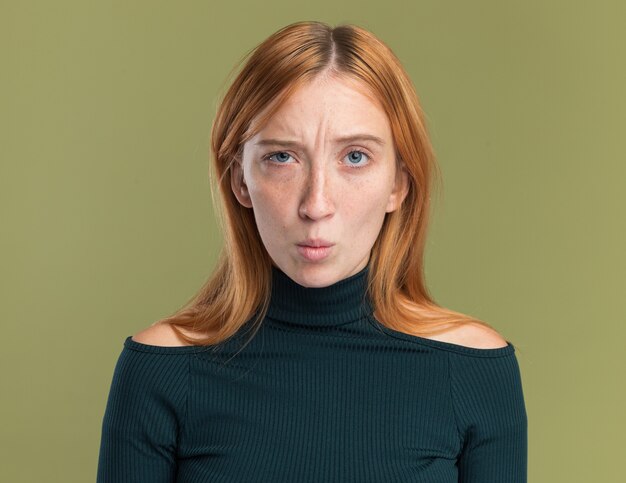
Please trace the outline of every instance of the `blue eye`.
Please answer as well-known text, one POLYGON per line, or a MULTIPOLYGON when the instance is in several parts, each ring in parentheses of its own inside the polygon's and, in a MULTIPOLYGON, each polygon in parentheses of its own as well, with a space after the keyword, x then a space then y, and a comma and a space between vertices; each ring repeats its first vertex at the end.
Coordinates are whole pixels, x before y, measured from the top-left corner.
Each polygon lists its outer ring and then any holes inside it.
POLYGON ((358 162, 362 160, 364 156, 369 159, 369 156, 362 151, 358 150, 352 150, 347 156, 350 161, 350 164, 354 167, 361 167, 364 165, 360 165, 356 166, 352 161, 358 162), (353 155, 356 154, 357 158, 355 159, 353 155))
MULTIPOLYGON (((349 160, 349 166, 353 168, 360 168, 365 166, 369 163, 359 164, 355 164, 363 161, 363 156, 369 160, 369 155, 362 151, 358 150, 353 150, 346 155, 349 160)), ((268 160, 273 161, 277 164, 287 164, 287 162, 291 156, 289 153, 280 151, 271 153, 263 157, 264 160, 268 160)))
MULTIPOLYGON (((284 152, 277 152, 267 156, 267 159, 271 159, 272 157, 277 156, 283 155, 287 157, 287 158, 291 157, 288 153, 284 152)), ((284 158, 278 162, 280 163, 278 164, 286 164, 281 161, 286 161, 288 160, 284 158)))

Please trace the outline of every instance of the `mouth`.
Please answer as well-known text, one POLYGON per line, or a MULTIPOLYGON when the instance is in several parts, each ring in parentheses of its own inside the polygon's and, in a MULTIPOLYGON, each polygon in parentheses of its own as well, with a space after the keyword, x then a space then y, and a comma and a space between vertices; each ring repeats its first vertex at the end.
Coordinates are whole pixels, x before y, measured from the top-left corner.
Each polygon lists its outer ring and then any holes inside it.
POLYGON ((332 245, 325 245, 318 243, 318 246, 315 246, 300 244, 297 245, 297 250, 301 257, 305 260, 311 262, 316 262, 321 261, 328 257, 332 250, 332 245))
POLYGON ((332 243, 326 240, 320 239, 309 239, 302 242, 297 244, 297 245, 301 247, 320 248, 330 247, 334 245, 334 243, 332 243))

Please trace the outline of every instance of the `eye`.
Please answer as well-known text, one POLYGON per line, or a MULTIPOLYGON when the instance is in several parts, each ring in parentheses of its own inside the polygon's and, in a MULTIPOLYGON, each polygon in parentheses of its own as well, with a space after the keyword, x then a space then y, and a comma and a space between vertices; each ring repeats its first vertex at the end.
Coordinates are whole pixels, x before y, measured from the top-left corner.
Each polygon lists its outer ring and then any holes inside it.
MULTIPOLYGON (((369 162, 370 156, 363 151, 355 149, 351 151, 344 157, 348 159, 348 165, 352 168, 360 168, 366 166, 369 162), (357 164, 364 160, 364 157, 367 158, 368 162, 360 164, 357 164)), ((288 164, 287 162, 291 156, 289 153, 282 151, 267 154, 261 159, 272 161, 277 164, 288 164)))
POLYGON ((369 161, 369 154, 368 156, 365 152, 358 150, 352 150, 346 157, 349 161, 350 166, 355 168, 359 168, 363 167, 369 163, 367 163, 359 165, 355 164, 363 160, 363 156, 365 156, 369 161))
POLYGON ((267 155, 262 158, 265 160, 273 160, 272 158, 276 156, 279 159, 275 160, 280 164, 287 164, 283 161, 287 161, 288 158, 292 156, 285 152, 275 152, 267 155))

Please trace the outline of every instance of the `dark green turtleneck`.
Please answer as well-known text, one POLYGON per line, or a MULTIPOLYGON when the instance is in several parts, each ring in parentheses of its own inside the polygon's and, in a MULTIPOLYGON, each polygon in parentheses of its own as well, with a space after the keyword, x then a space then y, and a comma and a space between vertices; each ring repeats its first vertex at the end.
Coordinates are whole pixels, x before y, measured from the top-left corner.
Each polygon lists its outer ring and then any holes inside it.
POLYGON ((527 482, 527 419, 519 369, 513 344, 493 349, 479 349, 418 337, 387 329, 372 316, 372 305, 365 295, 368 268, 325 288, 303 288, 274 266, 270 310, 252 341, 242 346, 246 338, 237 336, 217 346, 219 350, 199 346, 163 347, 145 345, 127 337, 116 365, 103 421, 97 483, 329 482, 514 483, 527 482))

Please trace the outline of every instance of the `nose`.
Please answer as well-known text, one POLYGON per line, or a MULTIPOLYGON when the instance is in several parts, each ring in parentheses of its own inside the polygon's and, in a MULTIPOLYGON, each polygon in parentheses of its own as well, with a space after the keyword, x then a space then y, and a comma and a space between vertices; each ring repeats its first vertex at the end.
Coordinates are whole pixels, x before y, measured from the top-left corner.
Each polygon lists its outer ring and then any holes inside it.
POLYGON ((300 216, 314 220, 319 220, 331 215, 334 211, 334 203, 330 200, 331 188, 324 166, 318 165, 311 167, 304 184, 304 189, 299 209, 300 216))

